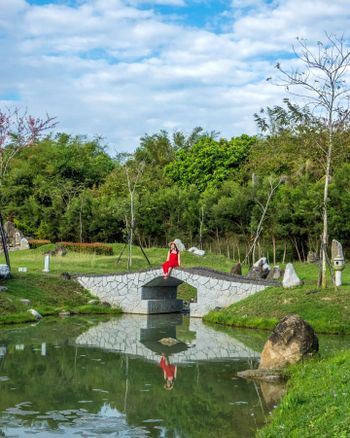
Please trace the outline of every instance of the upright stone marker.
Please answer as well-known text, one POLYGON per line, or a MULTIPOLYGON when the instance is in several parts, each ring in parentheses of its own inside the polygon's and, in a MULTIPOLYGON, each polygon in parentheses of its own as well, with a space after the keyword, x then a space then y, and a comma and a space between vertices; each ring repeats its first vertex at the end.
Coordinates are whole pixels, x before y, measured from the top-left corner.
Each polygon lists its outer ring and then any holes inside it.
POLYGON ((332 245, 331 249, 333 265, 335 272, 335 282, 336 286, 341 286, 342 284, 342 272, 345 267, 345 261, 344 257, 341 243, 336 240, 332 239, 332 245))
POLYGON ((299 286, 303 284, 302 280, 300 280, 296 272, 292 263, 288 263, 286 266, 282 284, 284 288, 289 288, 299 286))
POLYGON ((44 267, 43 272, 47 272, 46 273, 50 272, 50 256, 49 254, 45 254, 44 259, 44 267))

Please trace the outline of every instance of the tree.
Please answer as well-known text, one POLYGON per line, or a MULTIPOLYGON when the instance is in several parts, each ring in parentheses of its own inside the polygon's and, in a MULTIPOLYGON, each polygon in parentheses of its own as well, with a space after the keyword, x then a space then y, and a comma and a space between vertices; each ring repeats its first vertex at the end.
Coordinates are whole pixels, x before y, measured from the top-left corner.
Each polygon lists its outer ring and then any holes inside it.
POLYGON ((131 169, 127 166, 124 168, 126 176, 128 190, 129 192, 129 197, 130 205, 129 210, 130 216, 126 215, 125 219, 128 232, 128 255, 127 268, 130 269, 132 262, 132 248, 135 231, 135 227, 136 223, 135 218, 135 202, 136 190, 141 180, 144 169, 144 164, 142 161, 135 169, 131 169))
POLYGON ((311 108, 319 123, 319 130, 314 138, 314 144, 323 152, 324 178, 323 203, 323 228, 321 242, 321 256, 322 262, 321 266, 320 281, 322 288, 326 287, 327 256, 328 234, 328 212, 329 190, 334 152, 334 133, 348 125, 350 118, 350 89, 346 79, 350 69, 350 49, 346 46, 344 37, 337 37, 326 33, 326 39, 324 43, 319 41, 316 47, 311 47, 306 40, 298 38, 298 48, 292 47, 302 69, 288 70, 284 69, 281 64, 277 62, 276 67, 281 75, 281 85, 285 86, 288 91, 291 87, 295 96, 300 97, 306 101, 306 105, 311 108))
POLYGON ((200 191, 204 191, 208 186, 217 186, 223 182, 236 169, 244 162, 251 146, 255 143, 256 139, 245 134, 241 136, 230 140, 222 139, 218 141, 211 137, 203 137, 195 144, 190 148, 185 147, 181 148, 177 151, 175 160, 165 167, 166 174, 175 182, 179 183, 180 186, 185 187, 192 184, 196 185, 200 191))
POLYGON ((1 208, 4 203, 2 186, 10 164, 15 155, 23 148, 32 146, 45 131, 52 128, 56 125, 55 118, 46 115, 45 119, 38 118, 28 114, 27 111, 22 111, 17 106, 13 109, 0 110, 0 236, 7 264, 10 266, 10 261, 7 249, 5 235, 2 224, 2 219, 1 208))

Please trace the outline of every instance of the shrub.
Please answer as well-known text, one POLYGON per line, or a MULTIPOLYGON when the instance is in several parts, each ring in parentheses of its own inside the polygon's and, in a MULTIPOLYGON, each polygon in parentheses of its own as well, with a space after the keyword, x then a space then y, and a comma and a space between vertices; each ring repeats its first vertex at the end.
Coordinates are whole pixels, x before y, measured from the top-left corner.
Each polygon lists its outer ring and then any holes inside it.
POLYGON ((30 239, 32 240, 28 240, 28 242, 30 246, 31 249, 34 249, 47 244, 50 244, 51 242, 50 240, 40 239, 30 239))
POLYGON ((112 246, 107 245, 100 243, 87 243, 65 242, 57 242, 57 245, 63 246, 64 247, 68 250, 76 252, 87 253, 91 253, 99 255, 113 255, 113 250, 112 246))

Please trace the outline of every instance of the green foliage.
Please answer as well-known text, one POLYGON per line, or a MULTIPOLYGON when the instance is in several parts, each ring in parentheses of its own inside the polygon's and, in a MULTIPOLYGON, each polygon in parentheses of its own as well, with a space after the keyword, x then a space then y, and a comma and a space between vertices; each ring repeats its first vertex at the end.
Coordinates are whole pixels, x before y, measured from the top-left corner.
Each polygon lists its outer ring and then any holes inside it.
POLYGON ((4 183, 3 193, 4 205, 3 213, 14 222, 26 235, 41 239, 60 240, 64 237, 73 237, 78 241, 79 227, 77 221, 80 212, 85 219, 92 210, 91 198, 94 188, 102 183, 115 165, 98 141, 87 141, 82 138, 60 134, 53 138, 48 138, 34 145, 29 149, 22 149, 12 161, 7 178, 4 183))
MULTIPOLYGON (((5 219, 11 220, 29 238, 57 241, 86 242, 122 242, 126 240, 126 223, 130 209, 125 169, 132 170, 143 166, 143 173, 135 192, 135 218, 137 237, 145 247, 165 245, 176 237, 182 239, 187 247, 204 245, 204 249, 232 255, 242 260, 253 239, 269 192, 269 179, 283 175, 283 182, 275 193, 266 214, 259 243, 259 255, 271 255, 274 247, 276 262, 297 260, 305 260, 309 250, 319 251, 319 238, 322 226, 323 170, 319 167, 320 149, 314 147, 315 123, 307 112, 286 102, 286 107, 269 108, 259 116, 268 124, 267 136, 258 138, 245 135, 228 140, 218 139, 216 132, 208 133, 197 127, 188 136, 178 130, 171 135, 165 131, 143 137, 134 155, 126 154, 113 159, 108 156, 99 140, 89 141, 83 138, 60 134, 53 138, 47 138, 17 154, 12 162, 1 192, 3 204, 1 211, 5 219)), ((334 142, 339 152, 334 162, 334 176, 331 182, 329 212, 330 238, 341 240, 345 248, 350 247, 350 234, 348 216, 349 166, 346 161, 350 158, 349 133, 346 129, 334 132, 334 142)))
POLYGON ((217 141, 212 138, 206 137, 202 138, 194 145, 190 149, 186 148, 182 148, 177 151, 175 160, 168 165, 165 169, 166 174, 175 182, 179 183, 183 187, 193 184, 197 186, 201 192, 209 186, 217 186, 229 176, 236 169, 243 163, 248 153, 250 148, 255 142, 257 138, 246 135, 242 135, 241 137, 233 138, 229 141, 224 139, 217 141))

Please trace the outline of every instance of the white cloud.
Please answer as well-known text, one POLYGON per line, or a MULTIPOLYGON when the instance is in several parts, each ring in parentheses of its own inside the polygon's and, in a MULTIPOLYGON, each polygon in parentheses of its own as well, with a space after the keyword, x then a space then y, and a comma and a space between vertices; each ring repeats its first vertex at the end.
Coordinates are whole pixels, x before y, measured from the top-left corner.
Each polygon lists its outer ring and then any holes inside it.
POLYGON ((233 0, 232 5, 232 22, 229 31, 217 33, 168 20, 157 12, 153 6, 158 3, 180 6, 179 11, 186 10, 184 0, 168 0, 147 2, 150 8, 145 8, 146 2, 113 0, 85 0, 74 7, 54 4, 43 6, 31 6, 23 0, 0 0, 0 26, 5 39, 1 47, 1 72, 0 95, 6 96, 18 93, 20 97, 19 103, 35 114, 49 113, 58 117, 60 130, 75 133, 104 136, 112 149, 126 150, 135 148, 141 135, 164 129, 182 129, 189 132, 195 126, 201 125, 206 129, 219 131, 226 136, 239 135, 244 132, 255 133, 253 114, 263 106, 280 103, 284 91, 265 82, 265 78, 272 75, 274 63, 288 51, 298 35, 322 40, 324 31, 344 32, 350 17, 347 0, 335 0, 331 6, 325 1, 284 0, 268 4, 260 0, 233 0))

